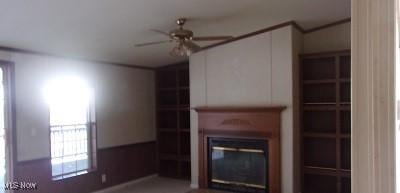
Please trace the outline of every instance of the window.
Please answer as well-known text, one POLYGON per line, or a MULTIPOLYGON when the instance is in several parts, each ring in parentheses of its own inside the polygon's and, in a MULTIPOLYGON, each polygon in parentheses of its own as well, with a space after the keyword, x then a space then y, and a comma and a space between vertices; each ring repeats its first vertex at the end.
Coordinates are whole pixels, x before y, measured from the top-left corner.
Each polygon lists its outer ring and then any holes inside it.
POLYGON ((51 152, 52 173, 53 179, 61 179, 86 173, 95 168, 96 164, 95 153, 95 135, 94 98, 92 89, 83 81, 77 78, 66 77, 58 79, 49 83, 46 87, 45 92, 47 102, 49 106, 50 130, 51 152))

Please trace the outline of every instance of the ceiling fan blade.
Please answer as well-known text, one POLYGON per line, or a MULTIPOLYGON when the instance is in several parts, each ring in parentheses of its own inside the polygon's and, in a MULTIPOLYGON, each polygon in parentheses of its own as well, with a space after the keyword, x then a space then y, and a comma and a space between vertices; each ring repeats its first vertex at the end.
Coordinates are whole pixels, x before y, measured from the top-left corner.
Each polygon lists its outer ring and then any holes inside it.
POLYGON ((190 49, 190 51, 194 52, 200 50, 201 48, 200 46, 191 41, 185 41, 184 40, 183 45, 189 49, 190 49))
POLYGON ((159 44, 172 42, 172 40, 164 40, 166 41, 162 41, 150 42, 138 44, 135 44, 136 47, 141 47, 151 45, 159 44))
POLYGON ((170 34, 167 32, 163 32, 165 31, 155 29, 151 29, 149 30, 160 34, 161 34, 165 35, 169 37, 170 37, 170 34))
POLYGON ((225 40, 233 38, 233 36, 201 36, 197 37, 193 37, 192 40, 195 41, 210 41, 225 40))

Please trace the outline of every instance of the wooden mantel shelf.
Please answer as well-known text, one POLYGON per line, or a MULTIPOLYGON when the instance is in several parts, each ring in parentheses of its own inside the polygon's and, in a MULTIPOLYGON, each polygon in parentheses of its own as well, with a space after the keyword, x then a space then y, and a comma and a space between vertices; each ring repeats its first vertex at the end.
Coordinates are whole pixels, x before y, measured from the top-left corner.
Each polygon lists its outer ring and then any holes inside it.
POLYGON ((278 112, 282 111, 287 107, 283 106, 266 106, 264 107, 198 107, 192 108, 197 112, 247 112, 265 112, 278 111, 278 112))

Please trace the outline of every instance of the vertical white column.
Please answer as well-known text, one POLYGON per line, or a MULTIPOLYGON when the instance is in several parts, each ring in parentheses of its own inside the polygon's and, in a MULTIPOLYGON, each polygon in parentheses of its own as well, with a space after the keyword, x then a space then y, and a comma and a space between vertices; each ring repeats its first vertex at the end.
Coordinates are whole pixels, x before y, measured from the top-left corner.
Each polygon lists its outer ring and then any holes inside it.
MULTIPOLYGON (((400 192, 400 177, 399 179, 400 173, 400 143, 400 57, 399 59, 400 54, 400 44, 398 44, 399 46, 396 46, 396 61, 395 59, 396 65, 396 71, 395 78, 396 84, 395 82, 396 87, 395 91, 396 108, 396 125, 395 123, 396 131, 396 137, 395 141, 396 147, 396 158, 395 156, 396 162, 395 161, 396 167, 396 192, 400 192)), ((396 36, 395 42, 400 43, 399 38, 399 21, 400 15, 399 10, 399 1, 397 0, 396 5, 396 34, 395 38, 396 36)))
POLYGON ((395 83, 395 0, 352 0, 352 193, 395 193, 395 187, 395 83))

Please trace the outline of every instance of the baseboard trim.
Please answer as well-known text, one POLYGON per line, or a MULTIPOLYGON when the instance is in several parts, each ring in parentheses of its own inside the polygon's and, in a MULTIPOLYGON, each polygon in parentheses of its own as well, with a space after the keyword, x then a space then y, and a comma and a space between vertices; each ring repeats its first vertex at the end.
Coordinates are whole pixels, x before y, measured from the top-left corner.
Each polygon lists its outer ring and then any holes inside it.
POLYGON ((130 181, 120 184, 103 189, 93 192, 91 193, 109 193, 126 187, 129 186, 136 184, 143 181, 148 180, 152 178, 154 178, 158 176, 158 174, 153 174, 148 176, 147 176, 130 181))
POLYGON ((198 184, 192 183, 190 184, 190 188, 194 189, 198 189, 199 188, 198 184))

